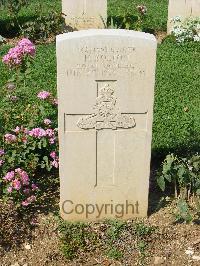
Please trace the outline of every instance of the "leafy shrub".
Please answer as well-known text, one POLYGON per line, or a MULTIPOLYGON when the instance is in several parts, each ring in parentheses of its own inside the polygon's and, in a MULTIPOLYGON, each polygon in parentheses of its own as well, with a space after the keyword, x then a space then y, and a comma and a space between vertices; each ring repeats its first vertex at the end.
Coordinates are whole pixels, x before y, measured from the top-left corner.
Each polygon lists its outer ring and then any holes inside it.
POLYGON ((2 6, 8 10, 8 13, 11 20, 8 22, 7 27, 9 30, 10 26, 16 26, 20 28, 20 24, 19 21, 18 16, 21 9, 28 4, 28 0, 0 0, 0 7, 2 7, 2 6))
POLYGON ((179 199, 177 203, 177 211, 175 213, 175 217, 177 222, 183 222, 185 221, 186 223, 190 223, 193 219, 192 215, 191 215, 189 206, 187 202, 183 199, 179 199))
POLYGON ((41 15, 34 19, 34 21, 27 22, 24 24, 22 26, 21 34, 32 40, 44 40, 48 38, 64 32, 66 31, 65 22, 65 21, 61 13, 53 11, 46 15, 41 15))
POLYGON ((147 15, 147 10, 146 6, 142 5, 136 7, 136 9, 138 14, 134 15, 128 12, 126 13, 122 16, 109 17, 108 19, 107 26, 105 23, 105 27, 108 28, 124 29, 131 30, 131 29, 138 30, 142 31, 143 29, 142 25, 147 15))
POLYGON ((177 42, 180 43, 186 42, 187 41, 191 41, 200 42, 200 18, 188 18, 183 20, 181 17, 176 17, 172 19, 172 21, 174 24, 173 28, 172 29, 172 33, 175 37, 177 42))
POLYGON ((157 181, 160 188, 164 191, 166 187, 166 182, 168 182, 174 184, 175 197, 177 198, 179 193, 182 199, 183 198, 189 199, 192 194, 195 194, 200 195, 200 155, 196 155, 192 156, 189 160, 185 158, 179 158, 177 157, 172 154, 167 156, 163 164, 162 174, 158 176, 157 181))
POLYGON ((166 182, 174 185, 175 196, 177 201, 177 207, 175 213, 176 221, 180 222, 184 221, 187 223, 191 222, 196 216, 200 216, 199 214, 200 208, 200 155, 197 154, 192 156, 190 159, 184 158, 179 158, 172 154, 167 156, 163 163, 162 172, 163 173, 159 173, 157 180, 158 184, 162 191, 165 191, 166 186, 166 182))
POLYGON ((93 232, 91 226, 87 224, 83 223, 73 223, 65 222, 61 221, 59 227, 60 236, 61 244, 61 248, 64 255, 67 259, 72 259, 77 256, 78 253, 82 251, 83 252, 91 251, 95 249, 95 247, 97 240, 97 236, 95 232, 93 232))

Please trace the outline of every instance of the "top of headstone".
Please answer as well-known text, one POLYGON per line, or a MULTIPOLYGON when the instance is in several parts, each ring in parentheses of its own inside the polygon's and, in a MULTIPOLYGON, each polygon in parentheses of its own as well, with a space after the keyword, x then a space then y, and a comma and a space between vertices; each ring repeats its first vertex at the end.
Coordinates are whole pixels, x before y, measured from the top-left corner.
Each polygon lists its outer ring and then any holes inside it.
POLYGON ((82 37, 95 36, 118 36, 133 37, 139 39, 145 39, 157 43, 155 36, 151 34, 147 33, 129 30, 117 29, 89 29, 91 30, 86 30, 76 31, 68 33, 61 34, 56 36, 57 42, 63 41, 67 39, 73 39, 82 37))

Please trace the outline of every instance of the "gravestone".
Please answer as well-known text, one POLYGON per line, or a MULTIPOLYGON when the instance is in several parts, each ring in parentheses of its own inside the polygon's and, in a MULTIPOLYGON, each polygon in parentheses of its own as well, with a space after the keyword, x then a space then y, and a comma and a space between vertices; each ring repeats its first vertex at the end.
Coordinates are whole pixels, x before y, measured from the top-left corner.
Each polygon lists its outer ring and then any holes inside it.
POLYGON ((107 0, 62 0, 62 12, 66 15, 65 17, 66 25, 72 26, 71 27, 79 30, 82 29, 101 29, 105 28, 104 22, 105 23, 107 23, 107 0))
POLYGON ((81 220, 97 220, 105 218, 117 218, 126 219, 136 217, 142 217, 147 216, 149 183, 152 129, 156 52, 156 41, 154 36, 146 33, 122 30, 89 30, 65 34, 57 36, 57 80, 59 103, 59 127, 61 195, 60 204, 62 217, 68 221, 81 220))
POLYGON ((183 19, 185 19, 191 17, 200 17, 200 0, 169 0, 168 15, 168 30, 167 28, 168 34, 170 34, 174 23, 171 21, 174 17, 179 16, 183 19))

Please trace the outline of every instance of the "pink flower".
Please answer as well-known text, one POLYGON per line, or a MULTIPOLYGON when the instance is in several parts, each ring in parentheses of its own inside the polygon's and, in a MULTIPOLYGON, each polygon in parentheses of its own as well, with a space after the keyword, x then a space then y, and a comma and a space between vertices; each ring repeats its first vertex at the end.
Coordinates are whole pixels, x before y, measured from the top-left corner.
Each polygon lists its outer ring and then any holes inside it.
POLYGON ((16 47, 10 49, 6 55, 4 56, 2 60, 3 62, 4 63, 10 67, 14 67, 19 65, 22 64, 23 61, 27 55, 33 57, 35 54, 35 47, 31 42, 31 41, 25 38, 18 42, 18 43, 16 47))
POLYGON ((56 168, 60 167, 59 166, 59 162, 56 160, 55 160, 51 162, 51 165, 56 168))
POLYGON ((12 188, 11 186, 7 188, 7 192, 10 193, 13 191, 13 186, 12 188))
POLYGON ((5 153, 6 152, 2 149, 0 149, 0 156, 4 155, 5 153))
POLYGON ((31 203, 35 201, 36 201, 36 197, 33 195, 28 198, 27 199, 28 202, 31 203))
POLYGON ((21 64, 22 62, 22 55, 23 55, 21 47, 17 46, 13 48, 12 48, 7 52, 9 53, 5 55, 2 60, 3 62, 4 63, 10 66, 10 67, 15 66, 17 66, 21 64))
POLYGON ((21 204, 23 204, 21 205, 25 207, 29 205, 30 203, 26 200, 24 202, 23 200, 21 204))
POLYGON ((50 153, 50 157, 54 159, 56 158, 56 153, 57 152, 53 151, 50 153))
POLYGON ((21 180, 23 185, 29 185, 29 178, 28 174, 24 171, 22 171, 21 176, 21 180))
POLYGON ((43 100, 48 98, 51 94, 50 92, 46 91, 42 91, 40 92, 39 92, 37 96, 38 98, 43 100))
POLYGON ((52 123, 50 119, 44 119, 44 124, 46 125, 50 125, 52 123))
POLYGON ((21 183, 18 179, 14 179, 16 180, 13 180, 12 184, 14 189, 19 190, 21 189, 21 183))
POLYGON ((20 131, 20 127, 18 126, 13 130, 15 133, 19 133, 20 131))
POLYGON ((38 186, 36 184, 32 184, 31 186, 33 191, 38 190, 38 186))
POLYGON ((4 163, 4 161, 2 160, 0 160, 0 168, 4 163))
POLYGON ((50 138, 49 141, 50 144, 54 144, 56 139, 54 138, 50 138))
POLYGON ((5 137, 5 141, 8 143, 12 143, 16 141, 17 139, 15 135, 11 134, 7 134, 3 137, 5 137))
POLYGON ((27 134, 29 133, 29 130, 26 128, 24 128, 24 133, 27 134))
POLYGON ((18 47, 20 47, 22 51, 22 54, 25 55, 29 55, 33 57, 35 55, 35 51, 36 51, 35 47, 32 42, 28 39, 27 38, 23 38, 22 40, 18 42, 18 47))
POLYGON ((40 128, 35 128, 30 131, 29 132, 29 136, 36 137, 37 138, 41 138, 46 136, 46 131, 44 129, 40 128))
POLYGON ((21 180, 23 185, 29 185, 29 177, 27 173, 20 168, 16 169, 15 168, 15 172, 19 174, 21 180))
POLYGON ((25 188, 23 191, 24 194, 27 195, 30 193, 30 189, 29 188, 25 188))
POLYGON ((54 137, 54 130, 52 129, 47 129, 46 131, 46 135, 50 137, 54 137))
POLYGON ((12 181, 15 175, 15 172, 13 171, 11 171, 7 173, 3 178, 5 181, 12 181))

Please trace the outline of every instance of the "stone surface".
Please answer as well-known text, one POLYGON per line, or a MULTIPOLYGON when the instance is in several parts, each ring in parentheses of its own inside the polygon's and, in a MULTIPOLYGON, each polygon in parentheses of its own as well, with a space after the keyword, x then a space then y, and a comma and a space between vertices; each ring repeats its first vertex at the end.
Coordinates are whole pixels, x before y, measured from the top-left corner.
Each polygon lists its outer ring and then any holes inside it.
POLYGON ((171 22, 171 19, 177 16, 180 16, 185 19, 185 18, 190 17, 199 17, 200 15, 200 0, 169 0, 168 15, 168 28, 167 30, 170 35, 173 26, 173 22, 171 22))
POLYGON ((70 33, 57 36, 57 61, 59 109, 60 172, 61 190, 60 204, 62 217, 67 220, 97 220, 105 218, 117 218, 126 219, 136 217, 142 217, 147 216, 151 146, 154 88, 156 57, 156 48, 157 44, 154 35, 139 32, 120 30, 89 30, 70 33))
POLYGON ((72 27, 73 28, 80 30, 81 29, 101 29, 105 28, 104 23, 105 22, 106 24, 107 20, 107 0, 62 0, 62 12, 66 15, 65 18, 66 24, 72 27))

